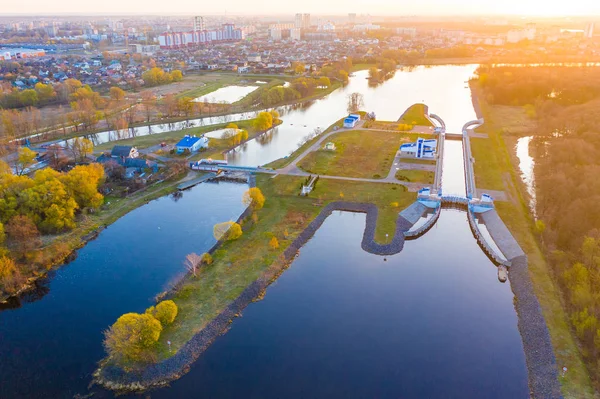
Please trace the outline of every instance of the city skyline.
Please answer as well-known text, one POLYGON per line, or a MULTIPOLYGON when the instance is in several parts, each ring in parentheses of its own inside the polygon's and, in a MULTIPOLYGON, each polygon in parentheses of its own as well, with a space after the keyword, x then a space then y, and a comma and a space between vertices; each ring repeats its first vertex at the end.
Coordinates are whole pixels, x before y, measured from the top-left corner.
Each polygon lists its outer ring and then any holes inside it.
MULTIPOLYGON (((561 16, 585 16, 600 15, 600 3, 593 0, 575 0, 568 2, 553 2, 508 0, 501 2, 465 0, 425 0, 418 3, 406 1, 376 0, 367 3, 359 0, 352 0, 348 2, 330 2, 325 4, 316 0, 307 0, 301 6, 272 1, 261 1, 260 14, 267 15, 294 14, 299 12, 321 14, 343 15, 353 11, 358 14, 385 15, 489 15, 493 14, 504 15, 544 16, 552 17, 561 16)), ((3 15, 39 15, 120 14, 157 14, 176 15, 186 13, 201 13, 205 15, 223 14, 240 15, 256 14, 256 4, 234 0, 225 7, 216 3, 207 3, 199 7, 197 3, 190 0, 184 0, 178 3, 180 7, 175 9, 168 3, 149 3, 136 0, 125 3, 117 0, 108 0, 93 4, 71 0, 62 0, 59 5, 40 0, 33 0, 27 3, 14 2, 3 6, 3 15)))

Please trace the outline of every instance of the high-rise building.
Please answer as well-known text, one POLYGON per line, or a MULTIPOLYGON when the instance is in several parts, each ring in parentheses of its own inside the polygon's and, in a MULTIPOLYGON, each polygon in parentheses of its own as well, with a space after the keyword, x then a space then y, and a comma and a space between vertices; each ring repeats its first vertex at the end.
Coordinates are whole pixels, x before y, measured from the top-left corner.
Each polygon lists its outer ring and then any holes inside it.
POLYGON ((594 22, 591 22, 587 24, 584 32, 584 37, 589 39, 593 38, 594 33, 594 29, 595 25, 594 22))
POLYGON ((294 27, 297 28, 302 28, 302 19, 303 17, 301 13, 297 13, 296 15, 295 13, 294 27))
POLYGON ((196 31, 202 31, 206 29, 205 26, 204 18, 201 16, 195 16, 194 19, 194 26, 193 30, 196 31))
POLYGON ((356 20, 356 13, 349 13, 348 16, 348 20, 350 24, 355 24, 356 20))
POLYGON ((302 24, 301 28, 304 29, 309 29, 311 24, 310 19, 310 14, 306 13, 302 15, 302 24))

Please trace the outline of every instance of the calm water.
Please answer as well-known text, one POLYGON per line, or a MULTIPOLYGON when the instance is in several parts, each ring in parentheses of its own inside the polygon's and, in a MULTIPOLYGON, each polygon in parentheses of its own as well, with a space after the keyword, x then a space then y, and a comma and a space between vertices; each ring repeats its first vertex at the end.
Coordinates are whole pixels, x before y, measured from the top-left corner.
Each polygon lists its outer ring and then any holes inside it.
POLYGON ((303 138, 318 128, 325 129, 347 113, 347 96, 355 91, 364 95, 364 110, 375 112, 379 120, 397 120, 408 107, 415 103, 427 103, 431 112, 437 114, 443 118, 446 123, 448 132, 461 132, 464 123, 476 119, 471 100, 471 92, 465 82, 473 75, 477 65, 417 67, 396 72, 395 76, 379 86, 374 87, 368 86, 367 71, 357 72, 347 86, 332 93, 326 97, 298 107, 288 107, 280 110, 283 123, 274 131, 263 137, 247 142, 234 153, 228 154, 228 161, 233 164, 251 166, 263 165, 290 154, 299 147, 303 138))
POLYGON ((240 100, 258 88, 258 86, 239 86, 234 85, 230 86, 224 87, 200 97, 193 100, 197 102, 218 103, 233 103, 240 100))
MULTIPOLYGON (((428 104, 431 112, 440 115, 445 121, 449 132, 460 132, 464 123, 476 118, 471 101, 471 92, 465 83, 473 74, 478 65, 461 65, 459 66, 423 66, 397 71, 394 77, 382 84, 375 87, 369 86, 366 71, 357 72, 348 85, 335 91, 326 97, 309 103, 278 108, 283 120, 282 124, 276 129, 254 140, 249 141, 227 156, 231 164, 251 166, 263 165, 290 154, 300 146, 303 138, 318 128, 325 129, 347 113, 347 96, 355 91, 364 95, 365 110, 374 111, 380 120, 397 120, 410 105, 420 102, 428 104)), ((106 131, 86 136, 96 145, 117 140, 184 129, 193 126, 203 126, 227 122, 250 119, 256 116, 257 112, 248 112, 224 116, 199 118, 170 124, 159 124, 129 129, 125 131, 106 131)))
MULTIPOLYGON (((193 366, 191 372, 169 388, 151 393, 151 397, 269 398, 294 397, 434 398, 527 397, 527 372, 509 285, 497 283, 496 269, 474 241, 464 213, 444 209, 437 224, 420 239, 407 242, 402 253, 385 259, 363 252, 359 246, 366 216, 340 212, 330 217, 280 279, 270 287, 264 300, 249 306, 227 334, 217 340, 193 366)), ((143 311, 157 294, 182 270, 181 262, 188 252, 202 252, 213 243, 212 224, 235 218, 242 210, 240 199, 245 185, 205 183, 186 193, 177 204, 167 197, 154 201, 119 220, 79 252, 78 259, 58 271, 48 283, 47 294, 40 300, 0 314, 0 397, 68 397, 85 392, 96 362, 104 356, 101 344, 102 332, 123 313, 143 311)), ((364 94, 366 110, 375 111, 379 119, 396 120, 411 103, 424 102, 446 121, 449 131, 459 131, 464 123, 475 118, 469 90, 464 85, 476 66, 443 66, 402 71, 378 88, 369 88, 364 73, 358 73, 346 88, 316 102, 282 109, 284 124, 273 132, 244 144, 230 161, 248 165, 264 164, 294 151, 302 137, 317 127, 325 128, 346 113, 346 95, 357 90, 364 94)), ((461 141, 446 141, 443 186, 446 193, 465 194, 461 141)), ((219 122, 253 116, 246 114, 220 118, 219 122)), ((107 391, 97 396, 112 396, 107 391)))
POLYGON ((534 170, 535 162, 529 151, 530 144, 533 137, 531 135, 526 137, 522 137, 517 140, 516 153, 519 160, 519 168, 521 172, 521 178, 525 185, 530 198, 529 206, 535 217, 536 200, 534 170))
POLYGON ((47 284, 47 293, 41 300, 24 304, 21 308, 0 312, 0 398, 70 398, 77 393, 85 393, 98 360, 104 356, 102 345, 102 332, 122 314, 128 312, 140 312, 153 304, 153 297, 166 288, 167 284, 183 272, 183 258, 190 252, 202 253, 213 245, 212 227, 215 223, 237 218, 243 209, 241 197, 247 186, 233 183, 201 184, 184 194, 177 203, 168 197, 153 201, 121 218, 78 252, 77 260, 61 268, 47 284), (219 201, 207 201, 207 198, 219 198, 219 201))
POLYGON ((337 213, 329 217, 291 266, 268 290, 264 300, 248 306, 242 317, 235 320, 230 331, 215 342, 193 366, 190 372, 168 388, 151 393, 150 398, 206 397, 214 398, 528 398, 526 366, 509 284, 498 284, 495 267, 480 249, 469 231, 465 212, 445 209, 437 224, 420 239, 406 242, 402 253, 385 258, 361 251, 360 244, 366 218, 363 214, 337 213))

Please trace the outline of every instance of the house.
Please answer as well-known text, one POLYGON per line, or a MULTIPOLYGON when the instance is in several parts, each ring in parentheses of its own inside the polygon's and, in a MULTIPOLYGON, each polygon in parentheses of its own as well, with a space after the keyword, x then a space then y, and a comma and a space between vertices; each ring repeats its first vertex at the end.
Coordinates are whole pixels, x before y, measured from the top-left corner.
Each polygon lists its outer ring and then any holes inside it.
POLYGON ((180 154, 185 152, 189 152, 191 153, 196 152, 202 148, 208 148, 208 139, 203 135, 199 137, 195 136, 185 135, 175 146, 177 154, 180 154))
POLYGON ((111 151, 111 157, 128 158, 136 158, 140 155, 136 147, 130 146, 123 146, 118 145, 113 147, 111 151))
POLYGON ((345 128, 354 128, 356 125, 360 120, 360 115, 354 114, 350 114, 349 116, 344 119, 343 126, 345 128))
POLYGON ((437 146, 437 139, 428 139, 418 138, 416 142, 402 144, 400 148, 401 155, 408 156, 412 156, 416 158, 434 158, 437 146))

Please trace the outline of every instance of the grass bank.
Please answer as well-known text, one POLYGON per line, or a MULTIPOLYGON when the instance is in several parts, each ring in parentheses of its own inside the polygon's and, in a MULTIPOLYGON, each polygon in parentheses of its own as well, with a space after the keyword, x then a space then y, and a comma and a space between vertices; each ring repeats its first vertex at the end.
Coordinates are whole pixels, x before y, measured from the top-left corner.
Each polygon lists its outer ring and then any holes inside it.
POLYGON ((426 110, 427 108, 425 104, 418 103, 410 106, 401 116, 398 121, 398 123, 403 124, 407 124, 415 126, 421 126, 432 127, 434 126, 430 120, 426 116, 426 110))
POLYGON ((435 176, 435 173, 430 171, 421 170, 405 169, 405 170, 401 169, 395 172, 395 178, 401 181, 422 183, 433 184, 435 176))
POLYGON ((161 336, 157 350, 160 360, 172 355, 213 319, 249 285, 264 273, 276 262, 283 252, 320 212, 326 204, 342 199, 346 201, 375 203, 379 209, 376 239, 381 242, 385 241, 385 234, 393 235, 395 231, 395 224, 398 213, 415 200, 416 194, 407 192, 401 185, 370 183, 361 183, 324 179, 320 179, 313 193, 308 197, 298 196, 300 185, 305 179, 301 177, 279 175, 274 178, 270 175, 257 175, 257 184, 267 199, 264 207, 256 212, 257 222, 249 221, 243 225, 244 233, 238 240, 224 243, 213 255, 214 261, 212 265, 206 267, 197 278, 188 277, 172 298, 179 307, 179 313, 174 324, 166 327, 161 336), (272 248, 269 244, 272 237, 277 237, 279 248, 272 248), (168 351, 167 341, 171 341, 172 352, 168 351))
POLYGON ((310 153, 297 164, 300 168, 312 174, 366 178, 384 178, 388 175, 396 153, 401 143, 416 140, 417 135, 390 131, 350 130, 352 131, 343 131, 330 136, 328 140, 334 143, 337 148, 333 151, 320 149, 310 153))
MULTIPOLYGON (((480 100, 480 102, 485 124, 476 130, 488 134, 489 139, 472 139, 471 143, 475 164, 476 183, 478 187, 504 190, 509 198, 509 202, 496 202, 497 211, 528 256, 528 270, 550 334, 558 368, 567 367, 569 372, 561 379, 562 392, 565 398, 596 398, 588 371, 584 363, 578 346, 567 321, 567 316, 562 305, 560 293, 552 278, 552 271, 544 256, 534 231, 534 222, 525 200, 526 195, 518 173, 513 148, 508 147, 504 136, 507 132, 506 128, 520 119, 523 111, 519 106, 513 110, 515 116, 513 120, 507 117, 508 109, 501 110, 505 117, 498 119, 498 112, 494 113, 494 107, 480 100)), ((477 96, 477 88, 473 87, 474 96, 477 96)))

